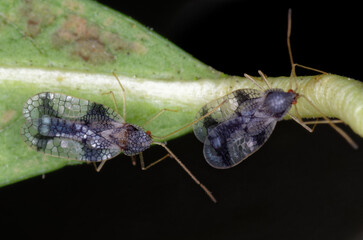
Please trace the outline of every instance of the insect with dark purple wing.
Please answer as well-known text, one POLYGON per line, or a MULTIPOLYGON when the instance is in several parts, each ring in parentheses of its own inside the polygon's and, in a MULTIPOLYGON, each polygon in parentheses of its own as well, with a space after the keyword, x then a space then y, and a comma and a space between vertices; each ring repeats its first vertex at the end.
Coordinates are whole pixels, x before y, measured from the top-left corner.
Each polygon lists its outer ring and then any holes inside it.
POLYGON ((235 166, 260 148, 267 140, 275 127, 276 123, 284 117, 291 108, 292 104, 296 102, 297 94, 291 91, 287 92, 280 89, 269 89, 263 92, 255 89, 239 89, 225 96, 212 101, 201 108, 196 117, 196 119, 208 112, 223 101, 228 100, 219 109, 209 116, 203 119, 194 125, 194 132, 199 141, 204 142, 204 155, 208 163, 215 168, 227 168, 235 166))
MULTIPOLYGON (((275 127, 276 123, 281 120, 286 114, 310 132, 313 131, 302 120, 288 113, 292 106, 297 103, 298 97, 304 97, 322 116, 325 120, 324 122, 329 124, 355 149, 359 146, 341 129, 334 124, 331 120, 324 116, 318 108, 313 105, 311 101, 304 96, 291 89, 286 92, 281 89, 272 89, 264 74, 259 70, 260 76, 265 82, 269 89, 265 89, 257 83, 257 81, 245 73, 245 76, 257 85, 260 90, 250 89, 240 89, 212 101, 203 106, 197 114, 196 119, 206 115, 210 111, 223 102, 226 102, 221 107, 210 115, 202 119, 193 126, 195 135, 204 145, 204 156, 207 162, 213 167, 223 169, 235 166, 255 152, 267 141, 275 127)), ((293 61, 290 45, 291 19, 291 11, 289 11, 288 39, 288 46, 292 69, 292 76, 296 78, 295 71, 295 65, 293 61)))

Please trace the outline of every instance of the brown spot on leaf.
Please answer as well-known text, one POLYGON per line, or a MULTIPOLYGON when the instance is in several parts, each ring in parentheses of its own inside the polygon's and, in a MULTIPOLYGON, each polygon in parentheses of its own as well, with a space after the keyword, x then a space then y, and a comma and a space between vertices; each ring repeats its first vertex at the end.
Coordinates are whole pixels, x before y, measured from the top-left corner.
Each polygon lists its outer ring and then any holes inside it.
POLYGON ((29 0, 25 1, 24 1, 22 6, 20 7, 19 12, 20 16, 24 17, 26 21, 26 26, 24 30, 24 33, 28 36, 32 38, 36 37, 37 35, 41 33, 42 29, 53 22, 56 16, 52 14, 52 13, 46 4, 41 5, 43 4, 38 3, 37 7, 34 7, 33 1, 29 0))
POLYGON ((101 63, 106 62, 112 60, 114 60, 114 56, 106 51, 105 50, 105 46, 97 39, 81 39, 76 42, 75 53, 76 55, 80 56, 83 60, 88 61, 94 63, 101 63))
POLYGON ((5 124, 7 123, 13 119, 16 113, 16 111, 14 110, 9 110, 5 112, 1 115, 0 119, 0 123, 5 124))
POLYGON ((71 54, 79 57, 85 61, 90 62, 95 64, 99 64, 107 62, 114 61, 115 57, 113 55, 106 47, 104 42, 99 39, 100 29, 96 25, 88 23, 86 19, 80 17, 75 15, 70 15, 64 24, 54 33, 52 37, 52 41, 55 46, 60 48, 66 46, 71 48, 71 54))
POLYGON ((136 54, 144 54, 147 52, 147 48, 143 45, 141 41, 127 41, 118 34, 107 31, 94 23, 87 21, 87 19, 74 15, 70 15, 63 24, 52 36, 52 42, 55 47, 67 49, 72 56, 78 57, 87 62, 95 64, 103 64, 107 62, 112 62, 116 59, 115 54, 119 52, 127 55, 135 53, 136 54))

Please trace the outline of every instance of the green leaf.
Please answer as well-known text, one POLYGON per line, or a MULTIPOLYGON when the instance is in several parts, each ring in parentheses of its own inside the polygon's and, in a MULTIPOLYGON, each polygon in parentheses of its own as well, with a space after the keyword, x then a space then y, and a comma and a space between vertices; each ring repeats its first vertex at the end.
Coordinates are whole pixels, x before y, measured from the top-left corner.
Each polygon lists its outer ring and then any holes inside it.
MULTIPOLYGON (((109 95, 102 95, 112 90, 115 93, 119 111, 122 112, 122 98, 120 88, 112 73, 116 72, 126 90, 127 121, 140 126, 161 109, 165 108, 178 110, 178 112, 166 112, 156 120, 152 121, 147 127, 154 135, 161 136, 169 133, 192 121, 196 113, 203 104, 239 88, 255 88, 252 83, 243 78, 226 75, 202 63, 152 31, 127 17, 92 1, 80 0, 29 1, 13 0, 0 2, 0 186, 58 169, 66 165, 80 163, 72 160, 56 158, 39 153, 27 147, 20 135, 20 129, 24 121, 22 117, 22 108, 26 100, 37 93, 46 91, 59 92, 90 100, 114 107, 114 103, 109 95)), ((351 79, 335 75, 298 77, 301 94, 306 95, 325 115, 342 119, 359 135, 363 137, 363 94, 363 84, 351 79)), ((321 115, 302 99, 298 104, 299 113, 304 117, 317 117, 321 115)), ((273 87, 288 89, 289 77, 270 78, 273 87)), ((190 128, 180 132, 172 137, 176 137, 188 132, 190 128)))

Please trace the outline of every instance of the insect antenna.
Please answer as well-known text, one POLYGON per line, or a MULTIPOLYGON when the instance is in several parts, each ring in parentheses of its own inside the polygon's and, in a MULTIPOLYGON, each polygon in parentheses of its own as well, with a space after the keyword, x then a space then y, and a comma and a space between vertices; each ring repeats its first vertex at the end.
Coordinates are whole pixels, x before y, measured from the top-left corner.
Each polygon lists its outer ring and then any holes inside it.
MULTIPOLYGON (((292 11, 290 8, 288 11, 288 22, 287 39, 287 43, 290 61, 291 67, 291 76, 294 80, 296 89, 297 91, 298 86, 296 75, 296 66, 321 73, 323 74, 327 74, 326 72, 302 65, 294 63, 290 40, 291 35, 292 15, 292 11)), ((357 149, 358 145, 354 142, 352 138, 340 128, 331 120, 322 113, 312 102, 312 101, 305 96, 301 94, 298 94, 298 97, 302 97, 320 114, 325 121, 323 122, 328 124, 336 131, 350 144, 352 148, 357 149)), ((288 113, 289 116, 301 125, 310 132, 314 131, 308 127, 307 127, 306 123, 303 122, 300 116, 298 116, 301 119, 297 119, 300 121, 295 120, 292 115, 288 113)), ((298 115, 299 115, 296 105, 294 105, 294 108, 297 114, 298 115)), ((289 89, 292 89, 292 84, 290 81, 290 84, 291 88, 289 89)), ((297 92, 293 90, 292 90, 292 91, 297 92)))
POLYGON ((178 163, 187 173, 194 181, 195 183, 199 185, 210 198, 215 204, 217 201, 213 195, 212 195, 211 191, 206 188, 191 172, 179 159, 166 145, 165 143, 157 142, 153 142, 156 144, 161 146, 169 153, 172 158, 178 162, 178 163))
MULTIPOLYGON (((292 17, 291 19, 292 12, 291 7, 288 11, 288 21, 287 38, 287 44, 289 56, 291 67, 291 73, 290 77, 293 77, 296 89, 298 88, 298 84, 297 83, 295 65, 293 59, 293 55, 292 53, 290 39, 291 35, 292 17)), ((292 82, 291 80, 290 83, 290 89, 293 89, 292 82)))

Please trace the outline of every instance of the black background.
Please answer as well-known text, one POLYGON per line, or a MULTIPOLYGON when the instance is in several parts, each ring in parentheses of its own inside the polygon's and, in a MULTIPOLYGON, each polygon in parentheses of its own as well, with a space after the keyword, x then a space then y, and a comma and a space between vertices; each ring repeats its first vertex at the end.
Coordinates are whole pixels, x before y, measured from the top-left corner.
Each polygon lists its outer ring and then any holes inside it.
MULTIPOLYGON (((201 144, 191 134, 169 142, 169 146, 207 187, 211 189, 218 200, 214 205, 199 188, 173 160, 168 160, 145 172, 131 165, 131 161, 124 156, 107 163, 99 174, 90 166, 84 165, 66 168, 46 175, 44 180, 38 177, 2 188, 0 202, 1 236, 11 233, 11 237, 59 239, 237 239, 349 239, 358 240, 363 239, 363 141, 348 128, 343 128, 360 144, 360 150, 355 151, 336 133, 329 126, 319 126, 312 135, 292 121, 278 123, 271 138, 261 149, 237 167, 227 170, 215 170, 204 161, 201 144)), ((296 62, 330 72, 362 80, 362 18, 361 7, 345 1, 339 3, 311 1, 292 2, 288 1, 196 0, 149 1, 133 0, 129 1, 101 1, 105 4, 130 16, 164 36, 201 61, 225 73, 242 76, 245 72, 255 76, 259 68, 270 76, 289 75, 290 68, 286 44, 287 11, 290 6, 293 10, 292 46, 296 62)), ((145 152, 145 159, 152 161, 163 155, 163 151, 157 146, 145 152)), ((306 74, 305 70, 299 70, 299 74, 306 74)))

